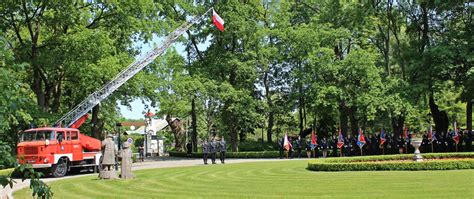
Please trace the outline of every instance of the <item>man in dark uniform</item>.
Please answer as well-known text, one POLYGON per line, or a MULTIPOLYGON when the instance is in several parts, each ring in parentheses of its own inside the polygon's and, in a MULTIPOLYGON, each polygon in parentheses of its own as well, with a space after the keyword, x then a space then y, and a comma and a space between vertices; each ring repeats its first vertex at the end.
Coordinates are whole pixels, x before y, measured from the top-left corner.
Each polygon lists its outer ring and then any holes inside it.
POLYGON ((445 137, 446 137, 446 142, 448 147, 447 151, 450 152, 454 152, 455 150, 455 144, 453 139, 454 131, 453 132, 450 128, 449 130, 445 137))
POLYGON ((321 146, 322 148, 323 154, 323 158, 326 158, 327 156, 328 144, 326 138, 327 137, 323 137, 321 146))
POLYGON ((209 150, 209 145, 207 141, 206 139, 202 145, 202 149, 203 155, 204 164, 208 165, 207 164, 207 162, 209 150))
POLYGON ((283 145, 284 139, 282 138, 280 138, 278 142, 279 151, 280 159, 283 159, 284 150, 283 145))
POLYGON ((473 149, 471 149, 472 145, 472 139, 473 137, 471 132, 468 131, 470 130, 465 130, 464 137, 466 145, 466 147, 465 151, 469 152, 473 149))
POLYGON ((215 162, 216 158, 217 146, 215 139, 215 137, 212 141, 211 143, 210 141, 210 149, 212 164, 216 164, 215 162))
MULTIPOLYGON (((339 156, 338 149, 338 137, 335 135, 333 135, 332 138, 331 146, 333 151, 332 154, 333 157, 337 157, 339 156)), ((341 153, 342 155, 342 150, 343 150, 341 146, 341 153)))
POLYGON ((352 144, 351 139, 351 135, 349 134, 345 139, 344 144, 345 150, 344 150, 345 152, 345 156, 351 156, 352 144))
POLYGON ((221 163, 223 164, 225 163, 226 147, 226 143, 224 139, 224 138, 223 136, 220 142, 219 141, 220 157, 221 163))
POLYGON ((302 145, 301 141, 301 137, 299 135, 298 138, 296 141, 296 149, 297 147, 298 158, 301 158, 302 145))
POLYGON ((186 145, 187 152, 187 156, 190 157, 191 157, 192 149, 192 145, 189 141, 186 145))
POLYGON ((311 158, 311 143, 309 139, 306 141, 306 147, 305 145, 306 153, 308 158, 311 158))

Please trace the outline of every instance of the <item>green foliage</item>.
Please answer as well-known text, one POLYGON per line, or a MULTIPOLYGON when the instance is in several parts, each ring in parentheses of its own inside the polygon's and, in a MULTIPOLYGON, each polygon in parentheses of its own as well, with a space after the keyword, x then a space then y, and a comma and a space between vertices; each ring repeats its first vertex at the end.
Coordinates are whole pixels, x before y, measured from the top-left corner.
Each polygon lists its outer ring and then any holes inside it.
POLYGON ((0 160, 0 170, 8 168, 12 168, 15 165, 16 161, 15 157, 11 155, 11 148, 5 143, 1 141, 0 142, 0 157, 2 157, 0 160))
POLYGON ((421 162, 416 162, 412 161, 413 155, 398 155, 376 156, 357 157, 337 158, 321 159, 308 162, 308 169, 316 171, 356 171, 389 170, 441 170, 464 169, 474 169, 474 153, 432 153, 430 154, 423 154, 423 158, 428 160, 421 162))
POLYGON ((247 141, 241 142, 239 144, 239 152, 250 151, 273 151, 278 150, 278 146, 276 143, 272 143, 264 142, 263 145, 261 141, 257 141, 245 140, 247 141))

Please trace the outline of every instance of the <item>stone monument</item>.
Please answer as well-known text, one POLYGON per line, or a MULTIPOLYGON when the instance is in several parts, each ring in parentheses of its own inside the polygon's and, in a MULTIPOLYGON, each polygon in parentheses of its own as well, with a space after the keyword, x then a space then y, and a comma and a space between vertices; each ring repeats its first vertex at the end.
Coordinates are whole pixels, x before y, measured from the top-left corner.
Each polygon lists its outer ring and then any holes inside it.
POLYGON ((102 159, 100 167, 99 178, 102 179, 118 179, 117 174, 114 168, 115 162, 115 157, 117 153, 117 148, 116 150, 115 144, 113 140, 113 136, 109 133, 106 138, 102 141, 102 159))
POLYGON ((125 142, 123 145, 123 149, 120 151, 119 156, 121 159, 121 178, 124 179, 130 179, 134 178, 134 176, 132 172, 132 152, 130 148, 130 144, 129 142, 125 142))
POLYGON ((421 146, 422 140, 422 139, 421 139, 416 138, 412 139, 411 143, 414 147, 415 148, 414 157, 413 156, 414 161, 419 162, 423 161, 423 159, 420 152, 419 147, 421 146))

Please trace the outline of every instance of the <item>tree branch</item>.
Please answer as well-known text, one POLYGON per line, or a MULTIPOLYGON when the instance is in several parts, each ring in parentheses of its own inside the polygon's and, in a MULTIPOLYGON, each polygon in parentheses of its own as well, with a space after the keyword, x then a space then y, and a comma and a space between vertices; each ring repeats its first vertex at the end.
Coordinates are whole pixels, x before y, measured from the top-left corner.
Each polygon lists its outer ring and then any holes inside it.
POLYGON ((103 7, 101 7, 100 13, 98 17, 94 18, 92 22, 88 25, 85 27, 88 29, 92 29, 95 24, 96 26, 96 24, 99 20, 103 19, 103 16, 105 8, 103 7))

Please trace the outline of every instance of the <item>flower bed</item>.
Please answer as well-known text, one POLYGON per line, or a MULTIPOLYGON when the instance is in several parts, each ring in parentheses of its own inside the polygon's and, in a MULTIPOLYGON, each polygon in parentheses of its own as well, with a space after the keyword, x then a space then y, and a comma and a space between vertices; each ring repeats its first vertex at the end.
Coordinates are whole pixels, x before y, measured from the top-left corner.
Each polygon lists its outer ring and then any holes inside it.
POLYGON ((411 161, 414 155, 396 155, 374 156, 355 157, 333 158, 321 159, 310 161, 307 168, 314 171, 358 171, 381 170, 441 170, 464 169, 474 169, 474 153, 431 153, 427 154, 422 154, 423 158, 427 159, 427 161, 419 162, 411 161))

